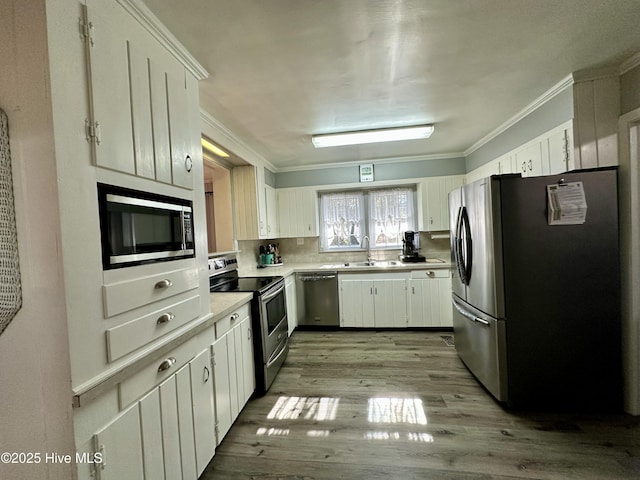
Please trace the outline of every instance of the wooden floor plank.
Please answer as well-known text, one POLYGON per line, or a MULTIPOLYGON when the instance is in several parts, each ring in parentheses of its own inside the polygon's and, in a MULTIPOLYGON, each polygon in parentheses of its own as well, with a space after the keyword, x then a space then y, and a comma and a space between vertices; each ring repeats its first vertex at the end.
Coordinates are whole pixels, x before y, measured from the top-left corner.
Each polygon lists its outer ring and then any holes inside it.
POLYGON ((217 450, 214 458, 203 475, 202 479, 304 479, 308 480, 341 479, 634 479, 640 478, 640 420, 623 414, 578 414, 512 411, 497 403, 473 377, 458 358, 454 348, 447 346, 440 337, 442 332, 365 331, 297 332, 292 337, 288 359, 267 395, 250 401, 217 450))

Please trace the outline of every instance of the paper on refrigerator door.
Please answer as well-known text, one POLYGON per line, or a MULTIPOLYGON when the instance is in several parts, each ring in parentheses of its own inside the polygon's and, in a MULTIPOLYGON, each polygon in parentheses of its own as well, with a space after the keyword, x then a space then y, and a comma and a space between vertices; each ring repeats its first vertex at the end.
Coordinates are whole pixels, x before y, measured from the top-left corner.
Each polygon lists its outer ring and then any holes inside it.
POLYGON ((582 181, 549 185, 547 185, 548 205, 548 225, 571 225, 582 224, 586 222, 587 204, 582 181))

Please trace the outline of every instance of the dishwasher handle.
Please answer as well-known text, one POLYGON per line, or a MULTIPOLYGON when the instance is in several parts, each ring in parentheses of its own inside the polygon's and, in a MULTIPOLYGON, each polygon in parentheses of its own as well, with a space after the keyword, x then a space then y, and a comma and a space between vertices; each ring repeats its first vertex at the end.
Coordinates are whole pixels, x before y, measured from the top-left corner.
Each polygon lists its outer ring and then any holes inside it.
POLYGON ((299 279, 304 282, 316 281, 329 280, 336 278, 336 274, 327 274, 325 275, 316 275, 300 276, 299 279))

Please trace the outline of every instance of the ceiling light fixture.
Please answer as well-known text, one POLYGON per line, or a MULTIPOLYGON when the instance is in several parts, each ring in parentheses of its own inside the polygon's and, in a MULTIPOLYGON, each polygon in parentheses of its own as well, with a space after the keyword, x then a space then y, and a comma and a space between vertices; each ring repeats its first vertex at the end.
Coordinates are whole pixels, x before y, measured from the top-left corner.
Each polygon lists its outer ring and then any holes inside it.
POLYGON ((216 155, 223 158, 228 158, 229 154, 223 150, 206 139, 205 138, 201 138, 201 144, 203 148, 216 155))
POLYGON ((315 148, 372 143, 416 139, 422 139, 430 137, 434 130, 434 125, 421 125, 415 126, 357 131, 328 134, 312 135, 312 141, 315 148))

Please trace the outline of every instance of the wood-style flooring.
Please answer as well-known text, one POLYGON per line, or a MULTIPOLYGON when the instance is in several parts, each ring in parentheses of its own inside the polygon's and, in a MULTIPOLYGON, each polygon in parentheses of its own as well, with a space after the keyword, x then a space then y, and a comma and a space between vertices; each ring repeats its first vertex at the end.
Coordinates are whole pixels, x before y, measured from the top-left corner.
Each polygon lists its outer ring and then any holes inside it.
POLYGON ((319 332, 297 331, 292 335, 288 359, 267 395, 250 401, 217 450, 214 458, 201 478, 209 480, 240 479, 402 479, 640 479, 640 420, 628 415, 527 413, 508 410, 497 403, 476 381, 456 355, 455 348, 445 345, 441 337, 445 332, 421 331, 343 331, 319 332))

